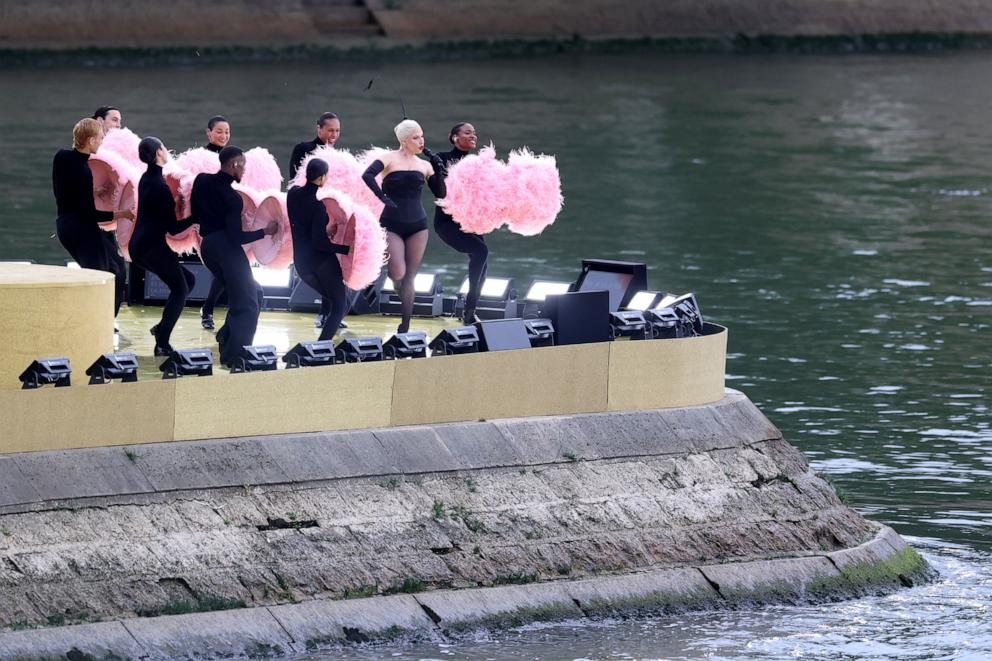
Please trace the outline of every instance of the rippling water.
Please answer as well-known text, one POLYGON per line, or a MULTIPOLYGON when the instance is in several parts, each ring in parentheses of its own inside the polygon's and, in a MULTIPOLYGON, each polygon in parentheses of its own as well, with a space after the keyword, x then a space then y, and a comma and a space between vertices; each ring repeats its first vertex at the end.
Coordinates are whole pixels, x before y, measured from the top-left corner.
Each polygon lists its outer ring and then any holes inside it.
MULTIPOLYGON (((514 275, 522 289, 532 278, 573 279, 582 256, 645 260, 653 288, 696 292, 706 315, 731 328, 728 385, 744 390, 861 512, 908 535, 942 573, 940 581, 887 596, 818 607, 789 607, 644 620, 539 626, 463 641, 340 651, 326 658, 580 658, 683 657, 980 658, 992 656, 992 542, 992 433, 989 410, 992 255, 988 171, 992 142, 988 119, 992 100, 992 53, 967 52, 921 56, 751 56, 591 55, 413 66, 399 63, 264 65, 130 69, 0 70, 0 87, 10 101, 1 113, 0 260, 25 256, 55 264, 64 254, 48 237, 54 230, 49 178, 51 153, 66 143, 73 120, 104 102, 123 106, 127 125, 181 150, 201 138, 200 124, 217 111, 231 117, 236 145, 268 145, 284 162, 294 142, 308 138, 317 113, 332 108, 344 117, 343 147, 388 144, 401 95, 436 147, 454 122, 467 118, 502 151, 523 144, 559 157, 567 205, 558 223, 538 238, 494 235, 490 275, 514 275)), ((441 271, 453 287, 465 264, 433 237, 424 268, 441 271)))

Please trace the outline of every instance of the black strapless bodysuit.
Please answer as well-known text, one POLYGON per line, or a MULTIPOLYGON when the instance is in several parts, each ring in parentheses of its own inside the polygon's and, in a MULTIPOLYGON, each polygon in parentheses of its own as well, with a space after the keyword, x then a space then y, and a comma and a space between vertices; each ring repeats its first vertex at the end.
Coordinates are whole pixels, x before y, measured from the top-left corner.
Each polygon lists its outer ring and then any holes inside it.
POLYGON ((427 229, 427 215, 421 201, 421 192, 425 182, 424 174, 414 170, 400 170, 391 172, 382 179, 382 190, 396 205, 396 209, 385 206, 380 217, 380 225, 388 231, 397 234, 404 240, 416 233, 427 229))

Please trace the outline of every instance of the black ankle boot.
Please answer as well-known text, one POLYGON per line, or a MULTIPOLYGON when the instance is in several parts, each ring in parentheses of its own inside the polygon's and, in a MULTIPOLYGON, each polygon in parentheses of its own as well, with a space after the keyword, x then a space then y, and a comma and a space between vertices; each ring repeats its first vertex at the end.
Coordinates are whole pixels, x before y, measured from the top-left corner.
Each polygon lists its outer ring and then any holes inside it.
POLYGON ((410 324, 410 320, 405 318, 399 325, 397 329, 397 333, 404 333, 409 332, 410 324))

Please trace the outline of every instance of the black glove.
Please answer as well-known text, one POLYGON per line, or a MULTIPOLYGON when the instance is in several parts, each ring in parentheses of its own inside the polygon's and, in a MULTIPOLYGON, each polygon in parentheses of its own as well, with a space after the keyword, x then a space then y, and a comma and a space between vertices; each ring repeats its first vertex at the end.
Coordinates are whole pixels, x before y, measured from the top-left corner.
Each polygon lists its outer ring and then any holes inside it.
POLYGON ((446 165, 439 155, 435 153, 425 146, 422 151, 428 158, 436 175, 443 177, 446 177, 448 173, 446 165))

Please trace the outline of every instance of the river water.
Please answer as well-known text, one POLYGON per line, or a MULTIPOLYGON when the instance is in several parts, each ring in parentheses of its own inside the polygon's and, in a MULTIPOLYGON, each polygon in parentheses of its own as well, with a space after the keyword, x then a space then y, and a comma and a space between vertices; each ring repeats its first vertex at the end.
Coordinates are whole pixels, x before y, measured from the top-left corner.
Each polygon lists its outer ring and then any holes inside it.
MULTIPOLYGON (((864 515, 896 527, 941 572, 937 582, 888 595, 823 606, 780 607, 646 619, 541 625, 454 641, 409 641, 385 647, 353 648, 308 658, 599 659, 660 658, 987 658, 992 656, 992 434, 989 411, 992 250, 988 164, 992 149, 992 52, 895 56, 685 56, 654 54, 589 54, 486 61, 409 64, 399 62, 260 64, 105 69, 98 67, 0 70, 4 106, 0 118, 0 257, 59 263, 65 256, 55 240, 49 173, 52 153, 68 144, 73 121, 105 102, 123 107, 126 124, 140 134, 156 134, 175 150, 202 140, 202 126, 212 113, 228 114, 238 146, 267 145, 284 165, 294 142, 309 138, 315 116, 331 108, 343 117, 342 147, 389 145, 401 95, 410 114, 425 126, 429 146, 442 147, 448 126, 467 119, 502 152, 522 144, 558 157, 567 204, 557 223, 538 238, 493 235, 490 275, 512 275, 521 289, 534 278, 573 279, 583 256, 646 261, 653 289, 696 292, 706 317, 731 328, 727 385, 744 390, 864 515)), ((465 267, 461 258, 432 237, 425 265, 455 287, 465 267)))

